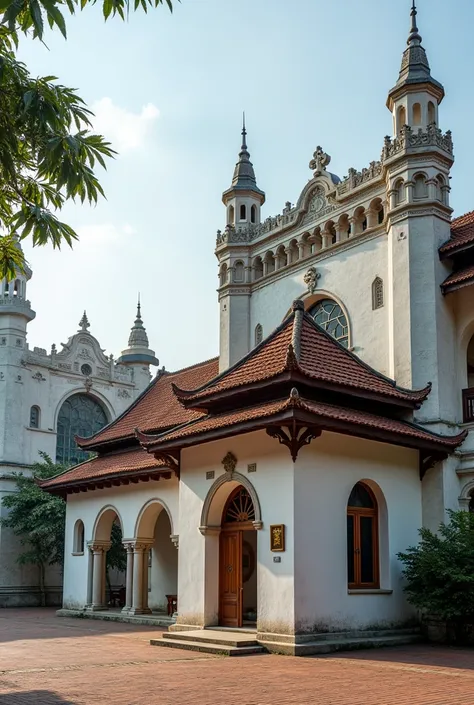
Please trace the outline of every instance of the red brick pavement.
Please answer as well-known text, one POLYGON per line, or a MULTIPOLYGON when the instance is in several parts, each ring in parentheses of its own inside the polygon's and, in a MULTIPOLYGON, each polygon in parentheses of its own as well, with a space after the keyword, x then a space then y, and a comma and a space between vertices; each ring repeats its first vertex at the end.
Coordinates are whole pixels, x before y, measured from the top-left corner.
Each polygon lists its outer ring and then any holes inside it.
POLYGON ((319 658, 297 658, 266 655, 237 658, 225 658, 178 650, 151 647, 148 642, 158 632, 152 628, 95 621, 56 618, 51 610, 0 610, 0 705, 187 705, 398 705, 474 705, 474 651, 426 646, 417 646, 351 653, 319 658))

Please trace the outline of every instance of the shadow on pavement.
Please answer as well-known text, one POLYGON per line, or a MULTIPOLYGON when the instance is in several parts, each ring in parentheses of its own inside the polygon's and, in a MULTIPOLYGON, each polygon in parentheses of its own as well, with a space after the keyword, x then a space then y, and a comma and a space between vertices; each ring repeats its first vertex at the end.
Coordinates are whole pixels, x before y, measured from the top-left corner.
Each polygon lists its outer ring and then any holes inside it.
POLYGON ((0 694, 0 701, 1 705, 78 705, 70 700, 66 700, 52 691, 46 690, 33 690, 35 691, 17 692, 4 694, 0 694))
POLYGON ((431 644, 426 643, 401 647, 393 647, 380 649, 356 651, 332 654, 333 658, 378 662, 396 663, 416 667, 414 668, 433 667, 451 669, 465 669, 474 670, 474 647, 459 647, 431 644))

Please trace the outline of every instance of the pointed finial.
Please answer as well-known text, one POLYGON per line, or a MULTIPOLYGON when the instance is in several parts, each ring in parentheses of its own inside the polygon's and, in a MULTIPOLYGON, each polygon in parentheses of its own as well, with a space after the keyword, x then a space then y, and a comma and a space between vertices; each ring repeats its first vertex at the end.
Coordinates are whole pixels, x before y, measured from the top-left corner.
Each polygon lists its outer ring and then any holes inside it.
POLYGON ((243 112, 242 130, 241 135, 242 133, 242 145, 241 149, 243 150, 247 150, 246 138, 247 134, 245 120, 245 112, 243 112))
POLYGON ((416 40, 419 44, 423 40, 418 31, 416 18, 417 16, 417 10, 415 0, 412 0, 412 6, 410 16, 411 14, 411 28, 407 43, 410 47, 416 40))
POLYGON ((79 323, 80 329, 81 330, 85 332, 86 332, 90 326, 85 309, 82 317, 79 323))
POLYGON ((140 293, 138 293, 137 312, 137 316, 136 314, 137 319, 141 320, 141 310, 140 297, 140 293))

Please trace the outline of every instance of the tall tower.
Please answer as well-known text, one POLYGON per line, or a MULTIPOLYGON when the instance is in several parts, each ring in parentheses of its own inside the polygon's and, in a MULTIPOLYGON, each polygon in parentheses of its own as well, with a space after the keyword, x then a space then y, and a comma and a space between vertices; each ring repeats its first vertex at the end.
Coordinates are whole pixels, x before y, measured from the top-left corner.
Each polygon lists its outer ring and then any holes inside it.
MULTIPOLYGON (((28 422, 28 417, 24 418, 25 408, 25 388, 24 384, 26 372, 22 363, 26 353, 27 325, 36 315, 26 297, 27 282, 31 279, 32 271, 26 264, 24 273, 17 270, 14 278, 8 282, 4 279, 1 283, 0 296, 0 463, 21 463, 23 459, 23 445, 25 441, 24 429, 28 422)), ((16 247, 21 250, 20 239, 16 239, 16 247)))
POLYGON ((231 186, 222 194, 222 200, 226 208, 226 227, 223 235, 218 233, 216 255, 219 261, 220 342, 220 371, 224 370, 239 360, 249 351, 250 341, 250 299, 251 267, 249 243, 252 230, 261 224, 261 207, 265 201, 265 194, 257 185, 254 169, 247 146, 247 134, 244 114, 242 129, 242 143, 238 160, 235 167, 231 186))
POLYGON ((149 343, 147 333, 142 321, 140 297, 137 304, 137 311, 136 318, 129 337, 128 344, 128 348, 122 351, 121 355, 117 362, 133 369, 133 380, 136 386, 136 395, 138 396, 146 387, 149 383, 151 377, 149 367, 152 365, 157 366, 159 362, 155 355, 155 352, 149 348, 149 343))
POLYGON ((390 353, 390 374, 402 385, 416 388, 432 382, 432 391, 419 413, 420 420, 434 425, 447 418, 453 418, 456 406, 454 372, 454 319, 439 287, 448 273, 438 256, 438 247, 450 237, 451 209, 449 205, 449 173, 454 160, 451 132, 443 133, 439 128, 439 106, 445 94, 443 86, 432 77, 427 57, 417 25, 417 10, 413 0, 410 31, 397 83, 389 92, 387 105, 393 116, 394 138, 386 137, 382 156, 388 197, 388 270, 390 353))

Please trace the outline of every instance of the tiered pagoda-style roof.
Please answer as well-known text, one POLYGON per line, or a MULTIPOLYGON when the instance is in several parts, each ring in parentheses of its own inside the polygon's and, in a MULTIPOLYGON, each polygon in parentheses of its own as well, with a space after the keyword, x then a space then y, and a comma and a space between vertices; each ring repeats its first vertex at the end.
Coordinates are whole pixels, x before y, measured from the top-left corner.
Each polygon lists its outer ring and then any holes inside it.
POLYGON ((431 385, 417 391, 403 389, 390 379, 372 369, 330 336, 304 310, 303 301, 296 301, 290 314, 272 334, 234 366, 217 376, 217 360, 212 360, 174 374, 163 373, 127 412, 90 439, 77 439, 81 447, 99 451, 99 457, 46 482, 42 486, 49 491, 66 492, 161 477, 173 471, 179 475, 180 452, 183 448, 262 429, 287 447, 295 461, 300 448, 327 431, 408 447, 420 451, 420 473, 424 472, 432 463, 445 457, 464 440, 467 432, 447 437, 429 431, 405 419, 426 400, 431 385))

